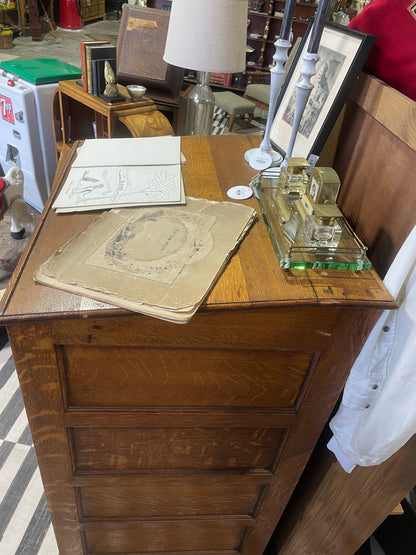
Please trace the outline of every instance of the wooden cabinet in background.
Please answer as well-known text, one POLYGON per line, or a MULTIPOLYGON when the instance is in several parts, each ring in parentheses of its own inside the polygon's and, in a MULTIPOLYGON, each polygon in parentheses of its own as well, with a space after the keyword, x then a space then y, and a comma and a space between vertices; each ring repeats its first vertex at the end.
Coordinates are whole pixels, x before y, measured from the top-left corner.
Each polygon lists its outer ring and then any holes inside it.
POLYGON ((0 5, 0 24, 5 27, 20 28, 20 5, 17 0, 15 1, 8 1, 5 3, 0 5))
MULTIPOLYGON (((273 61, 275 50, 274 44, 279 33, 285 5, 285 0, 249 0, 248 5, 247 48, 253 51, 247 53, 247 72, 259 70, 268 71, 273 61)), ((293 25, 294 43, 298 37, 303 37, 310 18, 315 15, 317 7, 316 3, 297 2, 294 15, 293 25)), ((222 81, 220 74, 216 74, 212 79, 211 85, 217 87, 244 90, 249 76, 245 73, 232 75, 231 79, 227 79, 226 75, 222 81)), ((148 0, 147 7, 170 11, 172 0, 148 0)), ((191 77, 187 80, 195 81, 195 72, 188 72, 191 77)))
MULTIPOLYGON (((50 207, 71 165, 77 142, 68 159, 59 164, 55 189, 1 302, 1 324, 7 328, 59 549, 60 555, 145 553, 152 554, 258 555, 262 554, 341 391, 350 367, 381 310, 395 305, 375 271, 284 271, 280 268, 265 225, 260 215, 196 315, 184 326, 99 304, 34 282, 33 275, 38 266, 75 234, 83 231, 92 221, 96 213, 56 214, 50 207)), ((220 201, 227 200, 228 188, 248 182, 255 173, 244 161, 244 152, 262 139, 252 135, 182 137, 181 148, 186 162, 182 167, 186 195, 220 201)), ((255 197, 243 202, 258 209, 255 197)))
POLYGON ((105 0, 80 0, 81 4, 81 19, 82 23, 98 19, 106 20, 106 5, 105 0))
MULTIPOLYGON (((268 70, 273 61, 273 56, 275 52, 275 48, 274 44, 278 37, 282 21, 285 4, 285 0, 267 0, 261 1, 253 0, 249 0, 247 39, 247 46, 254 51, 247 53, 247 70, 268 70)), ((304 36, 310 18, 314 16, 318 5, 314 3, 298 2, 296 4, 292 28, 294 36, 293 43, 300 37, 304 36)))

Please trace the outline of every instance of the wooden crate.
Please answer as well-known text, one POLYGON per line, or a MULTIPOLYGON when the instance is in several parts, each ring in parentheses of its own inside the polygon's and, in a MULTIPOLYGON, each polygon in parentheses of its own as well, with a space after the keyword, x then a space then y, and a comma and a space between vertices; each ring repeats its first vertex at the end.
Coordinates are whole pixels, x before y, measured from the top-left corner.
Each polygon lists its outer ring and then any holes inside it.
POLYGON ((97 19, 101 19, 105 20, 106 18, 105 0, 81 0, 81 6, 82 10, 81 15, 81 19, 83 23, 87 21, 97 19))

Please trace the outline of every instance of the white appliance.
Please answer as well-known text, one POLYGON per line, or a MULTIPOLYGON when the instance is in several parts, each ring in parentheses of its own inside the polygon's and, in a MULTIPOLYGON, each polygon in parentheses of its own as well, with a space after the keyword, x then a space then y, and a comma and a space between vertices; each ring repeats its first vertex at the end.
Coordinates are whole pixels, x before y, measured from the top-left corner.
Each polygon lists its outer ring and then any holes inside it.
POLYGON ((62 65, 67 74, 64 79, 80 76, 80 70, 76 68, 53 59, 2 62, 0 70, 0 174, 5 175, 11 166, 17 166, 22 169, 24 176, 24 200, 41 213, 50 193, 57 165, 54 136, 52 110, 52 97, 62 77, 57 70, 56 77, 47 77, 49 82, 38 84, 33 83, 14 72, 9 70, 8 64, 17 71, 23 66, 26 76, 28 62, 34 63, 35 70, 39 73, 39 67, 53 68, 57 67, 62 71, 62 65))

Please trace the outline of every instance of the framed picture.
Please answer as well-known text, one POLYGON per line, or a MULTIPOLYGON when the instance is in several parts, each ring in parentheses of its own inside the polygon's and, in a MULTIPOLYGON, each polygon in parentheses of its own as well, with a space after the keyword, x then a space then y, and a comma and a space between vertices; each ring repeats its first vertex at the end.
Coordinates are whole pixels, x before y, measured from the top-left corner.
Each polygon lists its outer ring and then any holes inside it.
MULTIPOLYGON (((293 149, 292 156, 308 158, 312 155, 319 155, 331 130, 370 51, 376 39, 375 36, 351 30, 344 26, 333 23, 326 23, 323 32, 318 52, 319 58, 316 67, 316 74, 310 79, 313 86, 300 123, 293 149)), ((290 69, 283 89, 278 99, 276 111, 270 131, 270 139, 273 147, 285 157, 292 132, 292 125, 295 107, 296 85, 301 78, 302 56, 307 49, 312 24, 310 23, 290 69)))

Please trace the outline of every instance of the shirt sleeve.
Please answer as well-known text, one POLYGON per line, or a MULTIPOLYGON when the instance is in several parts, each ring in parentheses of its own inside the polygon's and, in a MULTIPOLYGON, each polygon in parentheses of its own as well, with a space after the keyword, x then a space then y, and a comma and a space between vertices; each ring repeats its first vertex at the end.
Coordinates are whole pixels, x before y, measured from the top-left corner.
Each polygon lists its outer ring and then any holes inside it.
POLYGON ((407 442, 416 431, 416 234, 416 226, 400 250, 386 276, 384 282, 398 303, 398 309, 391 311, 384 311, 369 336, 360 354, 353 365, 345 387, 340 407, 330 422, 333 438, 327 446, 334 452, 343 468, 349 473, 355 465, 368 466, 379 464, 388 458, 407 442))

